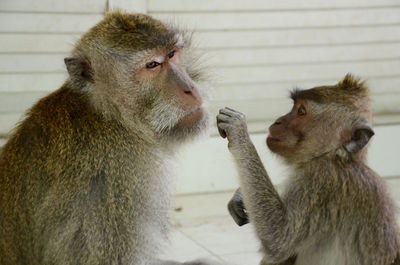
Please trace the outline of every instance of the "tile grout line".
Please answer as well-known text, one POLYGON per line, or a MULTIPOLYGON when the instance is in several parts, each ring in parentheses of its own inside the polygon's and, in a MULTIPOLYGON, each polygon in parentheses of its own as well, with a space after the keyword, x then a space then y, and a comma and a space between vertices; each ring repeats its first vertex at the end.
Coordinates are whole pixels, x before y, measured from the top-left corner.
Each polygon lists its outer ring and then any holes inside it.
POLYGON ((224 260, 219 256, 215 253, 210 250, 204 246, 196 240, 190 236, 188 235, 180 229, 176 229, 176 231, 177 231, 187 238, 192 241, 197 245, 203 249, 214 257, 218 259, 221 262, 227 262, 224 260))

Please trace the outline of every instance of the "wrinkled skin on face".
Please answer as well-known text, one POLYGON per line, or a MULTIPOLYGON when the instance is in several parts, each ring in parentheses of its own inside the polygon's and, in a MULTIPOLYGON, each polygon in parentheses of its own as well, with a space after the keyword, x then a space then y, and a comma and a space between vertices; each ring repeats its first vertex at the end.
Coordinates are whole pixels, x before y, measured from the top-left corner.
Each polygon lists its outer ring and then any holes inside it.
POLYGON ((199 87, 193 79, 188 74, 184 66, 184 53, 180 47, 176 46, 166 54, 158 53, 144 60, 145 64, 135 75, 139 83, 143 85, 152 87, 153 92, 145 95, 143 108, 148 109, 147 113, 147 117, 153 125, 158 133, 178 128, 185 129, 193 127, 204 118, 203 100, 199 91, 199 87))

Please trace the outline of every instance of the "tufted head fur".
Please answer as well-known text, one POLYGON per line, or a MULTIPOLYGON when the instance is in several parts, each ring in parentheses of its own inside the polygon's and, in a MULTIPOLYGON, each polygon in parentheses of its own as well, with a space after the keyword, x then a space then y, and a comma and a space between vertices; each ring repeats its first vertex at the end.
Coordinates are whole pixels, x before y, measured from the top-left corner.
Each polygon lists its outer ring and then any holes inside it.
POLYGON ((310 100, 320 104, 337 104, 357 112, 366 118, 368 122, 371 122, 370 112, 371 114, 370 104, 369 91, 364 81, 362 81, 358 78, 356 78, 350 74, 347 74, 342 80, 335 85, 329 86, 320 86, 305 90, 295 89, 291 92, 291 98, 295 101, 298 99, 310 100))

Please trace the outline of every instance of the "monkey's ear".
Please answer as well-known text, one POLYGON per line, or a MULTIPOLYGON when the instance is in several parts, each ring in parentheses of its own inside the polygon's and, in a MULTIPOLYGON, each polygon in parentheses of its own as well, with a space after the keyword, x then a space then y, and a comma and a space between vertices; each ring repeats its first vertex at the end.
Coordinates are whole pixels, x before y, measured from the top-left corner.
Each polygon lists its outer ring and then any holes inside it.
POLYGON ((84 87, 87 83, 88 82, 93 83, 93 70, 91 66, 90 62, 87 58, 75 57, 69 57, 64 59, 70 78, 77 88, 84 88, 84 87))
POLYGON ((362 125, 354 127, 351 131, 350 141, 346 143, 345 142, 344 148, 350 153, 356 153, 365 147, 368 143, 371 138, 375 133, 374 132, 370 126, 366 124, 362 124, 362 125))

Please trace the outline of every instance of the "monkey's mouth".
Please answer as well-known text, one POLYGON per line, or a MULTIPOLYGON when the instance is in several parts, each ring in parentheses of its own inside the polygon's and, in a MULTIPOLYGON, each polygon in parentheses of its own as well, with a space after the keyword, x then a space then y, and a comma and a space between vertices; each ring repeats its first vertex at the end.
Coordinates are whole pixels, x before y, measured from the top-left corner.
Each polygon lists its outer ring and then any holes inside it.
POLYGON ((267 142, 280 142, 280 139, 272 137, 270 134, 267 138, 267 142))
POLYGON ((200 105, 196 108, 188 113, 184 116, 183 117, 181 120, 185 119, 189 117, 202 110, 203 108, 203 104, 200 105))
POLYGON ((270 135, 269 135, 266 140, 266 143, 269 149, 273 152, 278 149, 279 149, 279 148, 281 144, 281 140, 270 135))
POLYGON ((199 106, 189 112, 185 115, 178 121, 178 125, 181 126, 190 126, 194 124, 203 117, 203 105, 199 105, 199 106))

